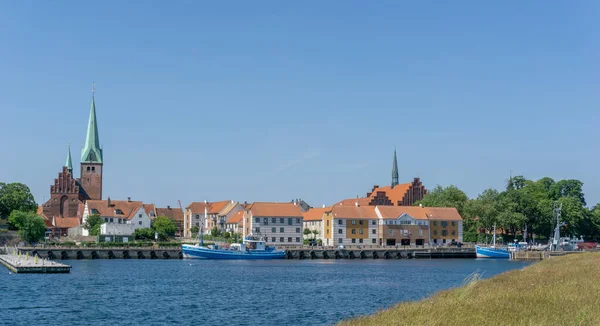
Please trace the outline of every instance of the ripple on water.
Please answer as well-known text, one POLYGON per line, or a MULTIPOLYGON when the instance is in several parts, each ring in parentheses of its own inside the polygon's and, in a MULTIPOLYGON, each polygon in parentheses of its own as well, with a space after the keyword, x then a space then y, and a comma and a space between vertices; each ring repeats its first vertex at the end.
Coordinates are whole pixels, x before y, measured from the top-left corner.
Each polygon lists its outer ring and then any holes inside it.
POLYGON ((485 278, 510 269, 521 268, 529 263, 522 262, 469 260, 363 260, 321 261, 317 260, 291 261, 210 261, 152 260, 96 260, 68 261, 73 267, 70 275, 11 275, 0 272, 0 310, 7 325, 59 324, 64 325, 188 325, 196 324, 219 325, 315 325, 332 324, 344 318, 372 313, 401 301, 418 299, 442 289, 460 285, 463 279, 477 269, 485 271, 485 278))

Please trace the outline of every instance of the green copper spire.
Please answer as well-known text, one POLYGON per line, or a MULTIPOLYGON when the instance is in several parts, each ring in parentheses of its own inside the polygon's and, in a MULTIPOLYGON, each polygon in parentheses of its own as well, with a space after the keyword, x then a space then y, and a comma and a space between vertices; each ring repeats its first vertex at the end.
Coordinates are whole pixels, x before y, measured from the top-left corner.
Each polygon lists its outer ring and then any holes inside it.
POLYGON ((68 152, 65 167, 67 167, 70 173, 73 169, 72 164, 71 154, 70 147, 70 143, 69 141, 68 152))
POLYGON ((396 148, 394 148, 393 168, 392 171, 392 181, 391 186, 392 188, 399 184, 399 180, 398 167, 397 161, 396 148))
POLYGON ((102 163, 102 149, 100 148, 99 141, 97 121, 96 116, 94 96, 94 88, 92 91, 92 99, 89 118, 85 145, 82 151, 81 162, 84 163, 102 163))

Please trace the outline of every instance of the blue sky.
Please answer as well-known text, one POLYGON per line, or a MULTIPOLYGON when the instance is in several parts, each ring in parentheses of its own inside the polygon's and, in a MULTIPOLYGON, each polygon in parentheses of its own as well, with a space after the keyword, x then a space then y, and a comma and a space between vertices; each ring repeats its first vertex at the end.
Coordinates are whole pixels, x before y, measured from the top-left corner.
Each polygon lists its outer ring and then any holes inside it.
POLYGON ((534 179, 544 177, 581 179, 589 205, 600 201, 599 159, 600 1, 530 1, 526 2, 452 1, 304 1, 239 1, 221 2, 185 1, 19 2, 0 2, 0 141, 3 157, 0 161, 0 181, 27 183, 41 204, 65 160, 67 144, 72 141, 76 175, 88 117, 92 82, 96 82, 96 101, 101 143, 104 149, 104 197, 142 200, 163 206, 202 200, 287 201, 300 196, 315 207, 366 193, 375 184, 386 185, 390 183, 393 147, 398 146, 400 181, 420 177, 427 187, 455 184, 473 197, 488 187, 501 188, 510 173, 534 179))

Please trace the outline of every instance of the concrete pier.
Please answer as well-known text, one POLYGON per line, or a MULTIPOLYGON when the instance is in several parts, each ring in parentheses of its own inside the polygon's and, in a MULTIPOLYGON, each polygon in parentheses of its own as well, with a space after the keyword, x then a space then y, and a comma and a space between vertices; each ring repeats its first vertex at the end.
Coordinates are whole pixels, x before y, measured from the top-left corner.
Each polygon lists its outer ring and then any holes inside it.
POLYGON ((32 257, 28 255, 0 255, 0 263, 6 267, 11 271, 15 273, 70 273, 71 266, 36 257, 32 257))

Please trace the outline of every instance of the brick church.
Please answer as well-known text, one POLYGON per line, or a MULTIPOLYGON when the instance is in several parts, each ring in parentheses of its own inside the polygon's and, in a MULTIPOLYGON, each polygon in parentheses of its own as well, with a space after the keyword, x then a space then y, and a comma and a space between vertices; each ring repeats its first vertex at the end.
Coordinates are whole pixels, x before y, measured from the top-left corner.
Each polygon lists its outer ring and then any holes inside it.
POLYGON ((80 224, 80 218, 81 218, 86 200, 102 200, 102 182, 103 154, 99 142, 98 127, 96 115, 94 95, 92 91, 92 97, 85 144, 82 150, 80 166, 80 178, 75 178, 73 174, 73 169, 70 148, 70 144, 68 150, 66 162, 58 176, 54 181, 50 188, 50 199, 43 204, 39 210, 41 214, 46 220, 49 227, 53 227, 57 229, 66 229, 80 224))

